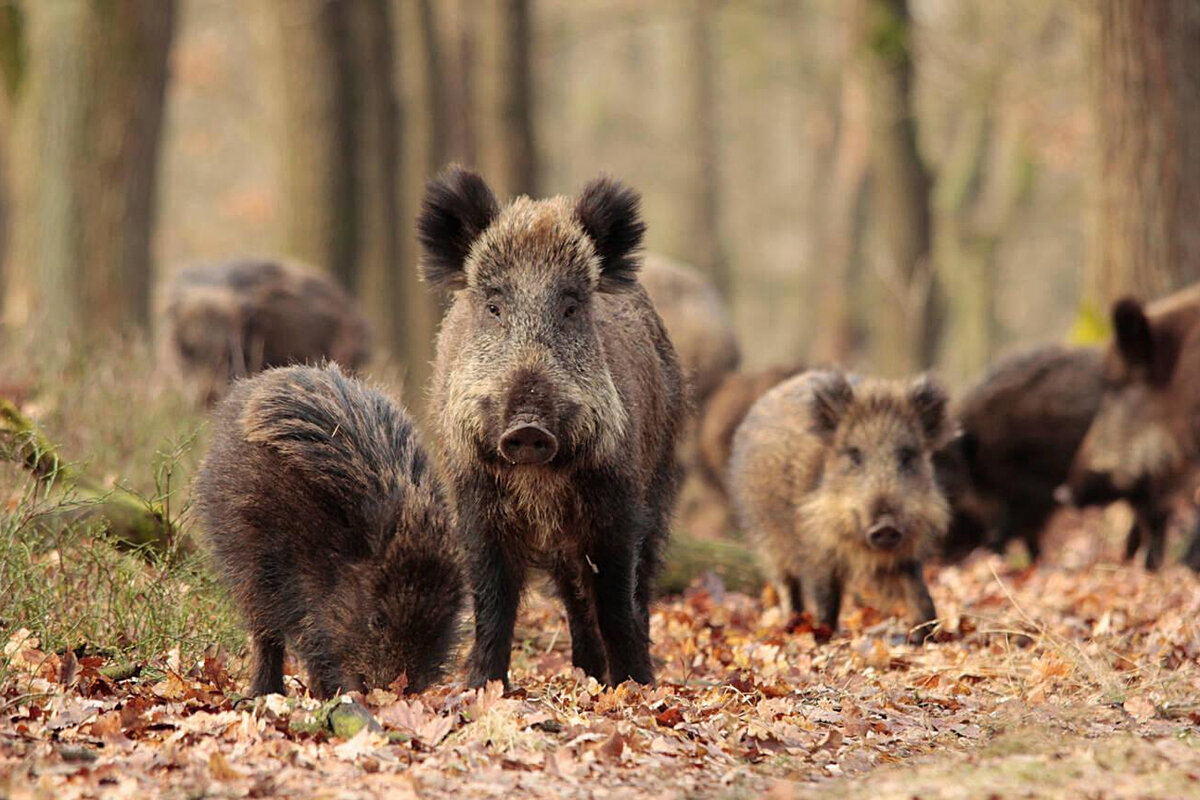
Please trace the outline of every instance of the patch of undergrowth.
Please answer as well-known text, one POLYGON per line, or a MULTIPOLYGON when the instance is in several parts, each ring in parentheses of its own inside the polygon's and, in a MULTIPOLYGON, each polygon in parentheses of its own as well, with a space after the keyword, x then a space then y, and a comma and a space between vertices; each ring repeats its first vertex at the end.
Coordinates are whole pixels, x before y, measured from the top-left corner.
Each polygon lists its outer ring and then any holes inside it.
POLYGON ((0 642, 8 642, 22 630, 37 638, 45 652, 103 655, 114 661, 148 662, 177 647, 184 662, 219 648, 228 651, 238 647, 243 637, 228 601, 206 565, 202 553, 176 546, 163 553, 146 548, 127 550, 107 533, 102 520, 69 521, 75 516, 70 492, 51 494, 31 480, 0 517, 0 642))

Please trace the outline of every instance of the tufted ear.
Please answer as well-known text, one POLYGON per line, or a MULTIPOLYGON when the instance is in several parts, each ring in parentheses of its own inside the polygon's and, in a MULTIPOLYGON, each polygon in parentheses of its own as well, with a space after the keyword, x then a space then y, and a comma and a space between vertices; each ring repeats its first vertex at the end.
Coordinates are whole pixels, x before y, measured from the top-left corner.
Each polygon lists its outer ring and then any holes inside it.
POLYGON ((945 390, 926 375, 922 375, 911 382, 908 392, 908 398, 916 412, 922 428, 927 440, 936 446, 946 437, 949 421, 947 415, 948 398, 945 390))
POLYGON ((1154 337, 1149 321, 1142 306, 1136 299, 1126 297, 1117 301, 1112 308, 1112 319, 1117 348, 1124 360, 1132 366, 1150 366, 1154 360, 1154 337))
POLYGON ((637 192, 616 181, 606 178, 599 178, 587 183, 576 202, 576 213, 586 233, 592 240, 601 263, 600 291, 609 292, 621 291, 633 285, 640 265, 638 254, 646 227, 640 216, 640 197, 637 192))
POLYGON ((828 439, 836 431, 847 409, 853 401, 853 389, 843 373, 830 371, 819 373, 813 377, 813 385, 809 408, 812 430, 818 435, 828 439))
POLYGON ((488 227, 499 213, 498 203, 492 191, 480 175, 455 165, 446 169, 428 184, 417 223, 419 240, 423 251, 421 262, 422 277, 433 285, 452 290, 464 288, 466 284, 465 262, 475 241, 488 227))

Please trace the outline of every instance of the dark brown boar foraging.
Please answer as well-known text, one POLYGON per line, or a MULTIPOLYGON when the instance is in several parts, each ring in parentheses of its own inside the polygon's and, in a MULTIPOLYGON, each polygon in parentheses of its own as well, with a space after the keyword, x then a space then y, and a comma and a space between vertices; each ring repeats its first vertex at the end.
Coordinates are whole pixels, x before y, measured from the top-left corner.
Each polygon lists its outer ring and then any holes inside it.
POLYGON ((480 176, 454 167, 429 184, 419 222, 425 279, 455 292, 439 334, 432 393, 443 458, 459 526, 472 556, 476 632, 469 673, 471 685, 507 678, 517 607, 529 568, 549 569, 567 610, 574 664, 602 681, 652 681, 647 610, 676 491, 675 442, 687 406, 679 367, 667 333, 637 278, 639 248, 644 229, 635 192, 603 178, 587 185, 579 198, 515 199, 502 208, 480 176))
POLYGON ((455 641, 465 589, 457 548, 440 488, 408 415, 388 399, 332 366, 277 368, 236 383, 215 413, 214 442, 196 483, 195 497, 210 551, 250 630, 254 660, 251 694, 284 692, 282 667, 285 642, 305 665, 313 694, 324 697, 339 691, 384 687, 405 673, 410 691, 419 691, 440 676, 455 641))
MULTIPOLYGON (((1131 537, 1131 549, 1143 538, 1147 544, 1146 567, 1154 570, 1163 563, 1172 498, 1186 487, 1200 453, 1200 285, 1193 285, 1148 306, 1129 298, 1117 302, 1112 309, 1114 336, 1103 356, 1104 391, 1095 417, 1077 453, 1067 482, 1068 493, 1076 505, 1124 498, 1134 505, 1140 522, 1136 537, 1131 537)), ((1197 528, 1186 559, 1200 559, 1197 528)), ((1187 561, 1195 569, 1200 564, 1187 561)))
POLYGON ((711 281, 692 267, 657 254, 647 253, 638 278, 648 294, 670 337, 689 385, 694 406, 702 408, 723 377, 737 368, 740 360, 740 348, 724 301, 711 281))
POLYGON ((957 404, 957 419, 961 432, 935 455, 935 467, 954 511, 942 554, 948 561, 962 558, 978 547, 987 546, 1000 553, 1012 539, 1023 541, 1033 561, 1040 557, 1040 534, 1058 506, 1054 493, 1067 477, 1071 462, 1097 410, 1103 388, 1100 353, 1092 349, 1049 346, 1026 351, 1000 360, 957 404))
POLYGON ((213 402, 223 394, 229 381, 272 367, 332 360, 351 370, 364 366, 370 355, 370 327, 347 294, 329 277, 292 263, 260 260, 247 260, 185 268, 166 283, 158 298, 159 360, 163 367, 195 383, 203 402, 213 402))
POLYGON ((933 475, 932 454, 946 435, 945 394, 924 377, 907 384, 866 378, 852 384, 841 372, 812 372, 793 377, 771 389, 756 402, 735 434, 729 472, 731 496, 743 530, 756 549, 765 574, 775 587, 786 612, 809 610, 817 622, 836 629, 845 584, 866 582, 886 597, 904 600, 914 624, 912 639, 921 641, 930 633, 937 614, 923 577, 922 563, 933 552, 949 521, 949 509, 933 475))
POLYGON ((726 475, 734 433, 753 404, 770 389, 783 381, 803 371, 803 365, 773 367, 756 371, 741 371, 728 374, 711 395, 701 412, 699 427, 699 460, 708 482, 726 494, 726 475))

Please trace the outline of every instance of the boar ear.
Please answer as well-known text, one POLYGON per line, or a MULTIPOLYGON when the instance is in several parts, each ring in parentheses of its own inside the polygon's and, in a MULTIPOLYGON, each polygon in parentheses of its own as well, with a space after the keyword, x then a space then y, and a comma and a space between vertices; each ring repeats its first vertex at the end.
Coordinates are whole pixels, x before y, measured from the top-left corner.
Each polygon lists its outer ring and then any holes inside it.
POLYGON ((633 285, 640 265, 637 256, 646 227, 640 216, 640 196, 633 190, 609 178, 599 178, 587 184, 582 191, 576 205, 576 213, 586 233, 592 240, 601 265, 600 291, 613 292, 625 289, 633 285))
POLYGON ((428 184, 417 223, 419 239, 423 250, 421 268, 424 279, 437 286, 453 290, 462 289, 466 284, 464 265, 473 244, 497 216, 500 208, 493 193, 480 175, 452 165, 428 184))
POLYGON ((853 400, 853 390, 845 375, 839 372, 822 372, 813 377, 810 411, 813 431, 819 436, 829 437, 836 431, 846 410, 853 400))
POLYGON ((908 391, 908 398, 916 412, 923 431, 928 441, 937 444, 945 438, 949 423, 947 413, 948 398, 944 390, 925 374, 912 381, 908 391))
POLYGON ((1151 328, 1142 306, 1136 299, 1126 297, 1117 301, 1112 308, 1112 318, 1117 349, 1128 364, 1150 366, 1153 360, 1154 340, 1151 328))

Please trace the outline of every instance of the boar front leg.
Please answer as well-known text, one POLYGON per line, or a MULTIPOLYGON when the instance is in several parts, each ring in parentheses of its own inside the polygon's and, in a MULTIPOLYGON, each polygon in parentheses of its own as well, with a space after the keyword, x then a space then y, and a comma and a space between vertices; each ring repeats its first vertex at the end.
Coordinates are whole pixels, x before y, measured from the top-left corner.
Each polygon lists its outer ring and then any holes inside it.
POLYGON ((637 549, 627 536, 622 536, 615 531, 597 532, 589 564, 585 566, 593 572, 595 591, 596 614, 607 654, 610 685, 617 685, 628 679, 644 684, 653 683, 653 672, 649 651, 649 633, 642 621, 635 594, 637 549))
POLYGON ((607 664, 604 646, 597 629, 594 608, 594 600, 591 590, 592 582, 586 575, 579 575, 578 565, 571 563, 561 563, 555 568, 555 579, 560 597, 563 601, 568 620, 571 639, 573 665, 599 681, 605 681, 607 664))
POLYGON ((805 610, 809 611, 815 623, 826 626, 832 631, 837 630, 843 591, 843 585, 840 577, 835 570, 826 568, 820 571, 812 569, 805 570, 799 580, 805 610))
POLYGON ((909 635, 909 642, 916 644, 924 643, 932 634, 937 620, 937 612, 924 578, 923 567, 920 563, 913 561, 902 565, 899 577, 904 601, 911 619, 915 624, 909 635))
POLYGON ((468 682, 471 687, 479 687, 492 680, 501 680, 507 690, 509 686, 508 675, 515 622, 524 580, 524 568, 512 558, 503 545, 498 531, 488 530, 476 533, 473 550, 472 577, 474 595, 475 639, 469 659, 469 671, 468 682))
POLYGON ((284 694, 283 671, 283 664, 285 647, 283 637, 264 631, 255 631, 251 637, 253 664, 253 674, 250 689, 251 696, 258 696, 275 693, 284 694))
POLYGON ((1146 545, 1145 568, 1149 571, 1156 571, 1162 566, 1165 556, 1167 525, 1169 518, 1169 511, 1164 510, 1161 506, 1155 504, 1146 510, 1145 515, 1146 519, 1145 530, 1146 545))

